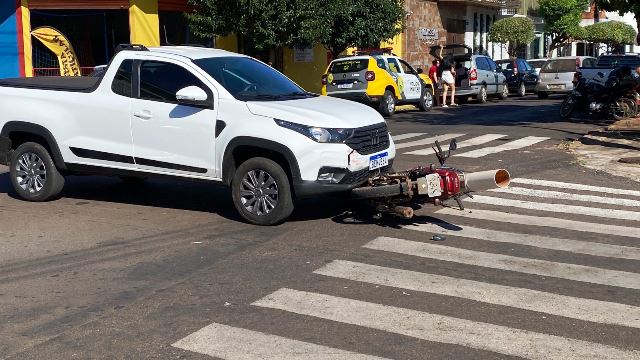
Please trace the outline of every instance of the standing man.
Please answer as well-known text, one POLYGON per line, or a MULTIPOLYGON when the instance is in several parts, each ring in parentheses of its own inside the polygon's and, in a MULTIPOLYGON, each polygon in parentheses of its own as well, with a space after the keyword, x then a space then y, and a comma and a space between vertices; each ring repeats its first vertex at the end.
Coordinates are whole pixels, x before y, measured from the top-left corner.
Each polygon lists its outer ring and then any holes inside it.
POLYGON ((438 106, 439 100, 439 91, 438 74, 439 72, 440 60, 436 60, 438 59, 432 61, 432 66, 429 68, 428 73, 430 79, 431 79, 434 89, 434 97, 436 104, 434 105, 438 106))

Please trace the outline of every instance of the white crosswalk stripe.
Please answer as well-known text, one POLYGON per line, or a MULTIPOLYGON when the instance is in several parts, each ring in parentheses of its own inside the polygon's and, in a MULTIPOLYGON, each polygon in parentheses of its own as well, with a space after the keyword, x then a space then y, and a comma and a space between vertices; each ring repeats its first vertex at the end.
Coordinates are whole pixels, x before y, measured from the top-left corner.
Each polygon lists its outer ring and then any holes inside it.
POLYGON ((427 134, 425 133, 404 133, 406 134, 392 135, 392 138, 395 143, 396 142, 407 139, 422 136, 427 134))
POLYGON ((634 289, 640 289, 640 274, 622 271, 604 269, 580 265, 525 258, 520 257, 482 252, 432 244, 387 237, 379 237, 363 246, 366 248, 414 256, 483 267, 538 275, 583 282, 634 289))
POLYGON ((553 217, 523 215, 507 212, 479 209, 466 209, 462 211, 457 209, 446 208, 437 211, 436 214, 477 219, 487 221, 502 222, 529 226, 548 227, 583 232, 618 236, 636 238, 640 238, 640 227, 632 227, 589 222, 570 220, 553 217))
POLYGON ((582 191, 587 191, 614 194, 635 196, 640 197, 640 191, 624 189, 619 189, 608 187, 603 187, 580 184, 545 180, 519 178, 515 178, 510 181, 515 184, 538 185, 538 186, 553 187, 563 189, 570 189, 582 191))
POLYGON ((429 146, 433 146, 436 140, 440 141, 444 141, 459 137, 466 134, 442 134, 444 135, 439 135, 419 140, 408 142, 396 144, 396 150, 409 147, 423 146, 427 145, 429 146))
POLYGON ((458 229, 452 230, 446 229, 444 223, 426 223, 422 224, 403 225, 403 228, 423 232, 442 234, 495 242, 510 243, 563 251, 567 251, 580 254, 586 254, 590 255, 625 259, 640 260, 640 248, 614 245, 567 239, 556 238, 545 236, 515 233, 484 229, 468 226, 459 226, 458 229))
POLYGON ((496 146, 492 147, 486 147, 462 153, 457 153, 453 156, 475 158, 483 157, 487 155, 508 151, 520 149, 550 139, 547 137, 541 137, 529 136, 524 138, 516 140, 496 146))
POLYGON ((316 274, 385 286, 456 297, 550 314, 587 321, 626 326, 640 328, 640 307, 554 294, 540 291, 492 284, 481 282, 425 273, 383 267, 360 263, 340 260, 336 260, 315 271, 316 274))
POLYGON ((384 358, 355 353, 300 341, 292 340, 282 337, 244 329, 214 323, 182 339, 171 345, 178 348, 220 358, 232 360, 300 360, 313 359, 322 360, 326 359, 369 360, 380 360, 384 358))
MULTIPOLYGON (((504 313, 524 310, 558 317, 551 320, 556 323, 583 321, 578 331, 587 334, 592 331, 587 324, 626 327, 630 331, 640 330, 640 308, 637 304, 598 300, 590 291, 592 284, 602 285, 626 294, 640 290, 640 272, 607 269, 601 262, 609 258, 612 264, 640 264, 640 243, 629 242, 640 238, 640 226, 611 225, 593 222, 593 218, 640 221, 640 199, 616 197, 606 195, 639 196, 640 192, 554 181, 517 178, 512 181, 522 186, 488 193, 495 196, 477 195, 466 202, 485 205, 488 209, 459 210, 446 208, 436 211, 436 221, 401 226, 401 231, 411 230, 413 240, 380 236, 361 246, 368 251, 367 259, 394 255, 393 260, 418 258, 449 262, 472 268, 475 274, 489 269, 510 272, 510 276, 527 281, 536 277, 554 278, 554 283, 571 281, 573 289, 584 288, 584 295, 555 294, 555 285, 537 290, 510 284, 492 284, 490 276, 472 280, 445 273, 440 274, 375 265, 337 258, 312 272, 323 283, 328 279, 358 282, 364 294, 380 286, 416 292, 411 294, 417 303, 426 300, 440 301, 434 295, 453 297, 504 308, 504 313), (523 245, 552 252, 561 258, 577 254, 601 257, 591 266, 575 264, 570 260, 551 261, 526 257, 519 252, 507 255, 485 250, 497 243, 523 245), (483 251, 471 250, 454 246, 457 237, 483 241, 483 251), (449 241, 439 244, 419 240, 430 238, 423 233, 448 235, 449 241), (606 239, 589 241, 577 235, 592 234, 606 235, 606 239), (458 224, 451 219, 463 219, 474 226, 458 224), (509 199, 514 195, 528 197, 531 201, 509 199), (484 221, 492 221, 491 229, 483 227, 484 221), (537 215, 519 214, 518 210, 533 212, 537 215), (584 203, 584 205, 568 205, 567 201, 584 203), (606 206, 628 207, 625 211, 606 206), (572 231, 554 234, 555 229, 572 231), (617 245, 612 242, 623 241, 627 246, 617 245)), ((303 323, 309 317, 333 322, 335 326, 357 326, 429 341, 531 359, 640 359, 640 351, 625 349, 572 337, 566 337, 501 325, 465 319, 462 310, 460 317, 437 314, 437 307, 427 312, 376 303, 375 299, 353 299, 317 292, 295 290, 284 286, 280 289, 252 303, 266 311, 286 311, 303 323)), ((310 343, 248 329, 213 323, 174 343, 175 347, 224 359, 382 359, 371 354, 361 354, 316 343, 310 343)), ((400 140, 422 137, 423 133, 400 134, 400 140)), ((421 146, 418 140, 405 143, 404 147, 421 146)), ((460 134, 445 134, 454 137, 460 134)))
POLYGON ((534 202, 477 195, 470 199, 465 199, 465 202, 479 203, 507 207, 512 207, 533 210, 545 211, 555 213, 561 213, 583 215, 606 218, 627 220, 640 221, 640 212, 612 209, 608 209, 593 207, 559 204, 534 202))
MULTIPOLYGON (((457 143, 457 148, 459 149, 467 147, 476 146, 484 144, 507 136, 508 135, 494 134, 487 134, 479 136, 466 140, 457 143)), ((404 153, 404 154, 415 155, 429 155, 433 153, 433 151, 430 146, 429 148, 404 153)), ((445 151, 449 150, 449 146, 448 144, 443 147, 445 151)))
POLYGON ((493 189, 488 191, 494 192, 510 194, 533 197, 539 197, 551 199, 557 199, 573 201, 588 202, 614 205, 634 207, 640 207, 640 200, 626 199, 580 194, 567 193, 563 192, 532 189, 517 187, 507 187, 509 188, 493 189))
POLYGON ((253 303, 256 306, 287 311, 293 313, 376 329, 435 342, 454 344, 532 359, 585 359, 589 358, 636 359, 640 356, 640 352, 624 350, 604 345, 485 323, 418 311, 333 296, 283 288, 253 303))

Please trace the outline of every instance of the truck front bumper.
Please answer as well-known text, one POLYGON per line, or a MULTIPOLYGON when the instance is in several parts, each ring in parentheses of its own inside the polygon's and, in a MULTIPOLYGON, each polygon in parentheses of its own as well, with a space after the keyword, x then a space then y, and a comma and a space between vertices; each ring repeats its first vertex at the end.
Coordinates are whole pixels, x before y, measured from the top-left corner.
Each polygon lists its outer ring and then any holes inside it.
POLYGON ((296 197, 303 197, 334 193, 347 192, 365 183, 371 177, 387 173, 391 171, 393 159, 389 159, 389 165, 382 168, 374 170, 364 169, 356 171, 351 171, 347 169, 340 168, 324 167, 320 169, 319 174, 335 174, 336 177, 340 177, 340 180, 336 182, 330 180, 324 181, 317 180, 313 181, 299 181, 293 185, 296 197))
POLYGON ((5 165, 9 165, 11 154, 11 141, 9 137, 4 136, 0 135, 0 164, 5 165))

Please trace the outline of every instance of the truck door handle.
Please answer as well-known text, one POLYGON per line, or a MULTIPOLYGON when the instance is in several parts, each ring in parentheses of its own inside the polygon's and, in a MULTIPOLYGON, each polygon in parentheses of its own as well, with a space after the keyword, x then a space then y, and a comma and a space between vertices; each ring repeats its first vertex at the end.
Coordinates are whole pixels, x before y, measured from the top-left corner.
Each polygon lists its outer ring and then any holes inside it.
POLYGON ((151 113, 149 111, 145 110, 139 112, 135 112, 133 115, 138 118, 145 120, 148 120, 152 118, 153 117, 151 113))

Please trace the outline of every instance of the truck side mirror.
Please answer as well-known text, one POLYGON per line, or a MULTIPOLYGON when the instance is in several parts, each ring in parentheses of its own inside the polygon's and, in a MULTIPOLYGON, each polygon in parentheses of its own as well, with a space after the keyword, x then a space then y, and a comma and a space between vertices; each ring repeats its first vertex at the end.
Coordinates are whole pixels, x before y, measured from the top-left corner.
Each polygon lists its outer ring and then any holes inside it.
POLYGON ((203 105, 207 105, 208 96, 206 92, 202 89, 196 86, 189 86, 179 90, 176 94, 176 98, 178 103, 188 105, 197 105, 201 106, 203 105))

